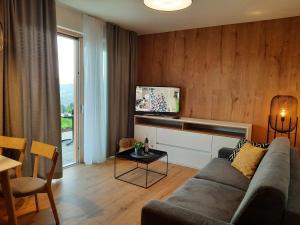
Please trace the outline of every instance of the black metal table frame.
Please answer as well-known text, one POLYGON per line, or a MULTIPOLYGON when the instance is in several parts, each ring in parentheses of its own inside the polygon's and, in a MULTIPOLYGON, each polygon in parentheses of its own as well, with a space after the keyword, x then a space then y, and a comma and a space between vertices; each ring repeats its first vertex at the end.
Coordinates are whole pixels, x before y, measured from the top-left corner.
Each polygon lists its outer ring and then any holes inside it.
POLYGON ((167 177, 168 173, 168 154, 162 156, 161 157, 154 161, 149 163, 138 162, 137 160, 131 160, 122 158, 118 158, 115 154, 114 161, 114 178, 127 183, 147 189, 155 184, 164 178, 167 177), (124 179, 121 179, 121 177, 137 169, 141 169, 146 171, 146 177, 145 186, 134 183, 124 179), (116 175, 117 161, 117 159, 122 160, 126 160, 134 162, 138 163, 136 167, 125 172, 119 175, 116 175), (162 158, 167 156, 166 171, 167 172, 163 173, 149 169, 149 164, 153 163, 162 158), (148 173, 150 172, 155 173, 163 176, 161 177, 154 182, 149 185, 148 184, 148 173), (146 166, 146 168, 140 167, 139 168, 139 164, 147 165, 146 166))

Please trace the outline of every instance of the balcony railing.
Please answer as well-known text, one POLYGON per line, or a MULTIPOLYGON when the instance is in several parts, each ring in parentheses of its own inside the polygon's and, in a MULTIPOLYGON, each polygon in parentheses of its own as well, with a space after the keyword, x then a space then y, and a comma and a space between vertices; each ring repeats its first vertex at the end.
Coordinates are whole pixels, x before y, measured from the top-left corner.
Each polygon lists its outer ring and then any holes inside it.
POLYGON ((62 114, 61 115, 61 124, 62 140, 61 138, 62 146, 62 152, 63 162, 63 166, 65 166, 76 163, 76 159, 74 147, 74 114, 70 113, 64 113, 62 114))

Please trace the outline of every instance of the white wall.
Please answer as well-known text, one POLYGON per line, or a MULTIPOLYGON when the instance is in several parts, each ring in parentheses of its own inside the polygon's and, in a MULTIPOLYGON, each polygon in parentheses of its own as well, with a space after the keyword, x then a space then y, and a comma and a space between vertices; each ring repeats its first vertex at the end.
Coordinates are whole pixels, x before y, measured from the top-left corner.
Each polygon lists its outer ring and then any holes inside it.
POLYGON ((57 25, 60 26, 77 31, 82 32, 82 15, 84 15, 80 12, 70 8, 61 4, 57 3, 56 8, 57 25))

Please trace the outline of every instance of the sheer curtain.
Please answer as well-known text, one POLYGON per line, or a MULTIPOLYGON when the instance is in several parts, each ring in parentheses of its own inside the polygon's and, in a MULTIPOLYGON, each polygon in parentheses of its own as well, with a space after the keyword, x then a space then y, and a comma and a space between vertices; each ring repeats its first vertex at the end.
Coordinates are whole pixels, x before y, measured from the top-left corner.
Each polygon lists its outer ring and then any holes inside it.
POLYGON ((106 44, 105 23, 100 20, 84 14, 83 22, 84 44, 84 161, 86 164, 90 164, 103 162, 106 158, 107 140, 107 83, 106 60, 106 44))

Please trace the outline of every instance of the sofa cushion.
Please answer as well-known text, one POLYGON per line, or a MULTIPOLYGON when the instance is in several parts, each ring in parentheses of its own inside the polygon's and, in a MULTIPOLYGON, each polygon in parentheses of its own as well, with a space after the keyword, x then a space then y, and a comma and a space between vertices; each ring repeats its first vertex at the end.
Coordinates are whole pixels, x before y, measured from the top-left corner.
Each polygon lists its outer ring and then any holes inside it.
POLYGON ((175 205, 198 213, 208 217, 223 221, 228 222, 230 221, 235 211, 238 207, 245 194, 245 192, 239 189, 229 186, 211 181, 208 180, 192 178, 182 187, 178 190, 166 200, 167 203, 175 205))
POLYGON ((270 144, 268 143, 259 143, 252 141, 250 141, 245 138, 241 138, 237 145, 236 146, 233 150, 231 154, 230 156, 229 154, 228 160, 232 162, 233 162, 233 161, 237 154, 244 145, 245 144, 247 143, 253 145, 254 147, 258 147, 261 148, 266 149, 268 148, 270 144))
POLYGON ((245 176, 250 180, 253 176, 261 160, 265 154, 266 150, 265 150, 261 148, 252 146, 250 143, 246 143, 237 154, 234 160, 231 165, 232 166, 241 172, 245 176))
POLYGON ((246 191, 249 185, 250 181, 250 180, 246 178, 243 174, 231 166, 231 162, 225 159, 217 158, 215 158, 204 168, 194 177, 197 178, 204 179, 217 182, 222 184, 229 185, 242 190, 246 191))

